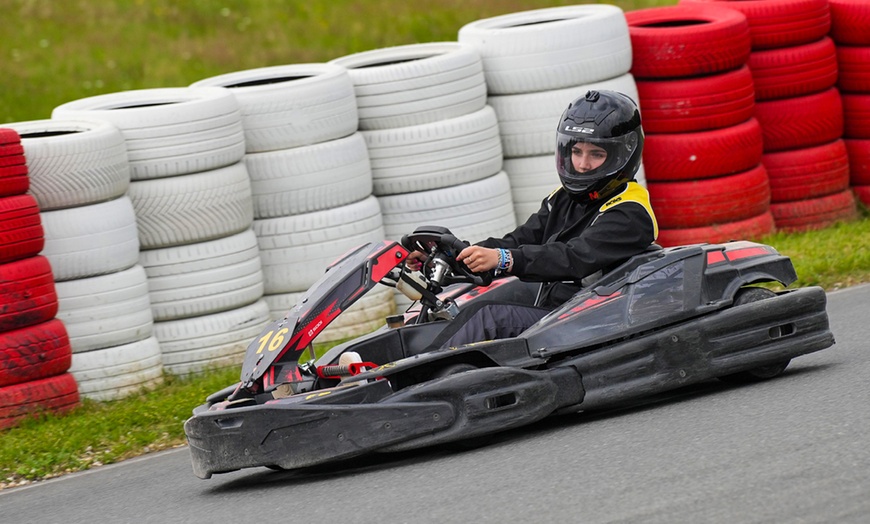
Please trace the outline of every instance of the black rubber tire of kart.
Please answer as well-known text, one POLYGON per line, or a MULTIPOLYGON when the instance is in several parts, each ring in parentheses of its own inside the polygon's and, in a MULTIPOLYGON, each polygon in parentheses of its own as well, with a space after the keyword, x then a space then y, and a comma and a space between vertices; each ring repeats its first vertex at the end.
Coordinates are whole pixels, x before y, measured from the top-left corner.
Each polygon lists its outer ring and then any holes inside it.
MULTIPOLYGON (((731 383, 749 383, 772 379, 782 374, 790 363, 790 359, 785 361, 771 364, 719 377, 720 381, 731 383)), ((755 287, 745 287, 738 290, 733 303, 733 307, 737 307, 749 303, 767 299, 776 296, 774 292, 765 288, 755 287)))

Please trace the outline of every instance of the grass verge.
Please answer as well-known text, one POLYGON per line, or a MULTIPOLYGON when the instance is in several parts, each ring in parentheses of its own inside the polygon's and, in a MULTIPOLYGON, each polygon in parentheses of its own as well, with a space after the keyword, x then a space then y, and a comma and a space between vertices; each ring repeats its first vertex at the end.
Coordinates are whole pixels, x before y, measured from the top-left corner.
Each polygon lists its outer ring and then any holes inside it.
MULTIPOLYGON (((167 375, 165 384, 155 390, 117 401, 102 403, 87 400, 77 409, 63 416, 48 416, 26 421, 18 427, 0 433, 0 489, 119 461, 131 457, 184 444, 183 422, 189 417, 193 408, 202 403, 206 396, 237 381, 239 369, 215 370, 187 380, 167 375)), ((818 285, 830 290, 870 282, 870 219, 865 211, 862 220, 839 224, 823 230, 794 234, 776 234, 762 240, 792 258, 800 278, 792 287, 818 285)))

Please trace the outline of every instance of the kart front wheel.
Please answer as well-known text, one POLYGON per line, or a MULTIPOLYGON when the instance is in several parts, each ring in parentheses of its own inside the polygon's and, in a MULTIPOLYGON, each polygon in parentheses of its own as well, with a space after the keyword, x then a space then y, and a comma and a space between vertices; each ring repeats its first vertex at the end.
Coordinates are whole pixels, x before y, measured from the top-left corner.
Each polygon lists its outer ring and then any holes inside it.
MULTIPOLYGON (((771 364, 719 377, 720 380, 730 383, 746 383, 757 382, 771 379, 783 374, 791 359, 771 364)), ((734 308, 741 305, 771 298, 777 296, 774 292, 765 288, 755 287, 744 287, 739 290, 736 295, 733 304, 734 308)))

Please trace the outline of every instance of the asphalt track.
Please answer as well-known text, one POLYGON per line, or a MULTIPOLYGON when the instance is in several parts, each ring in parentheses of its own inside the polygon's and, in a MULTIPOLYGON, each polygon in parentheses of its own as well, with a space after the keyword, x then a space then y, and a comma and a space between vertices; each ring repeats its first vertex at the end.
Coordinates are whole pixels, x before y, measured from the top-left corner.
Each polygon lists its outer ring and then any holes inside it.
POLYGON ((629 408, 604 414, 555 417, 533 426, 499 435, 489 446, 466 452, 431 450, 370 457, 334 466, 287 472, 252 469, 200 480, 192 475, 186 447, 151 455, 33 485, 0 492, 0 522, 79 523, 320 522, 336 523, 521 522, 527 521, 681 523, 755 523, 870 522, 870 285, 830 293, 828 309, 838 344, 826 350, 794 360, 785 376, 765 383, 736 387, 713 381, 629 408))

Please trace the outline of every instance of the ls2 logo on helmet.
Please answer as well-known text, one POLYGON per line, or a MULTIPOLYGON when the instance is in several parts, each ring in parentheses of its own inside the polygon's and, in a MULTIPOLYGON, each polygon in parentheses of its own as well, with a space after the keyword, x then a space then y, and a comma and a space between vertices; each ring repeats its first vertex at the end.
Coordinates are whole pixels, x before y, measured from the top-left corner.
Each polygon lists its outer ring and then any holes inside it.
POLYGON ((566 131, 587 134, 592 134, 594 133, 594 129, 582 127, 572 126, 566 126, 564 130, 566 131))

